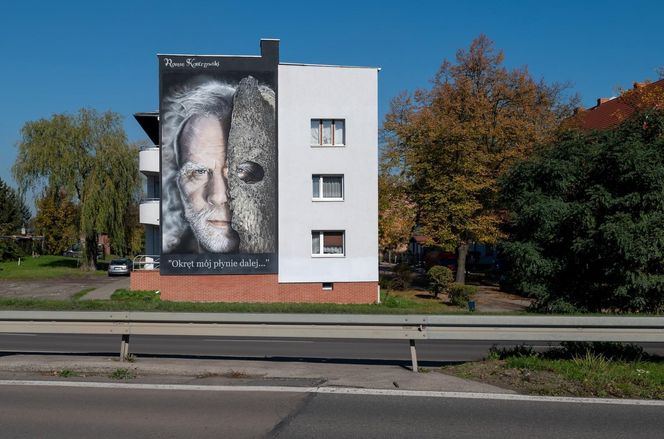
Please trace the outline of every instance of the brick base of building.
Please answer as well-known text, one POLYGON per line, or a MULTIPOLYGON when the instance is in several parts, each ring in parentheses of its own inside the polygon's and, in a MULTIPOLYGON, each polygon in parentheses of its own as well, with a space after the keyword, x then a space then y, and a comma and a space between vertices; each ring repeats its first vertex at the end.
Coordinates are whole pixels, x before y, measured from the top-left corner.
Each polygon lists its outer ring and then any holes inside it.
POLYGON ((369 304, 377 301, 378 282, 334 282, 332 290, 323 290, 322 283, 279 283, 277 274, 263 275, 236 275, 214 276, 201 275, 193 276, 161 276, 159 271, 142 270, 131 272, 130 290, 159 290, 161 299, 173 301, 230 302, 291 303, 369 304))

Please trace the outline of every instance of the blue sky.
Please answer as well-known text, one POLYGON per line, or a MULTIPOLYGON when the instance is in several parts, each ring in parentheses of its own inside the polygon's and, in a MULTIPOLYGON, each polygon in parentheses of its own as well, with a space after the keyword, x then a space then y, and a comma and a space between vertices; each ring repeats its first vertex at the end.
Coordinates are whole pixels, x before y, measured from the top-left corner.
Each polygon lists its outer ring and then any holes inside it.
POLYGON ((630 87, 634 80, 656 79, 655 69, 664 64, 664 34, 661 30, 664 4, 656 1, 565 1, 553 2, 529 1, 417 2, 368 1, 298 2, 272 1, 117 1, 110 2, 74 1, 40 2, 25 0, 5 3, 0 14, 0 84, 3 99, 0 108, 0 178, 13 184, 10 171, 23 122, 87 107, 118 112, 124 116, 125 129, 131 141, 147 139, 131 116, 134 112, 157 110, 158 87, 156 53, 229 54, 259 54, 259 38, 280 38, 282 62, 292 62, 376 66, 383 68, 379 77, 379 123, 388 109, 390 99, 401 91, 426 87, 443 59, 453 59, 457 49, 466 48, 479 33, 487 34, 505 54, 508 67, 527 65, 532 75, 548 82, 569 80, 587 108, 599 97, 614 95, 616 86, 630 87))

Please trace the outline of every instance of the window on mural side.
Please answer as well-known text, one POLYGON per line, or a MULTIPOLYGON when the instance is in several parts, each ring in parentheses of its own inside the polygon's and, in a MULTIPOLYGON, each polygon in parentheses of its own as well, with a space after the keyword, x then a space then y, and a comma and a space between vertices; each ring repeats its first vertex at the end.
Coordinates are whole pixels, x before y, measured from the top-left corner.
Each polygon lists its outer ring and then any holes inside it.
POLYGON ((312 200, 329 200, 342 201, 344 196, 343 192, 344 180, 343 175, 312 175, 312 187, 313 189, 312 200))
POLYGON ((345 256, 345 235, 344 231, 312 231, 312 256, 345 256))
POLYGON ((311 146, 345 146, 345 120, 341 119, 311 119, 311 146))

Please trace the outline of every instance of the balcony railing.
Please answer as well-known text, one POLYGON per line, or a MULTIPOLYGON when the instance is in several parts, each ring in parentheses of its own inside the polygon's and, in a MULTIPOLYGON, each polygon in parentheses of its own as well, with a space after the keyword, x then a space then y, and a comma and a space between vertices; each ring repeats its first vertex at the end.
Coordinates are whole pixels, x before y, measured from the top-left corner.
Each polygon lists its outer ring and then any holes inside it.
POLYGON ((133 260, 133 271, 142 270, 159 270, 160 262, 160 255, 137 255, 133 260))

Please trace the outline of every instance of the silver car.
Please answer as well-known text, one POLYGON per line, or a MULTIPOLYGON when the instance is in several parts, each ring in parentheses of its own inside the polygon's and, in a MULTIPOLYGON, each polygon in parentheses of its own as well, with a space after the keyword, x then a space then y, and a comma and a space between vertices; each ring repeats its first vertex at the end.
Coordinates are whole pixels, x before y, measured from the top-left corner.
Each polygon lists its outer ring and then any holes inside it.
POLYGON ((108 276, 120 275, 129 276, 131 271, 132 261, 128 259, 113 259, 110 263, 108 269, 108 276))

